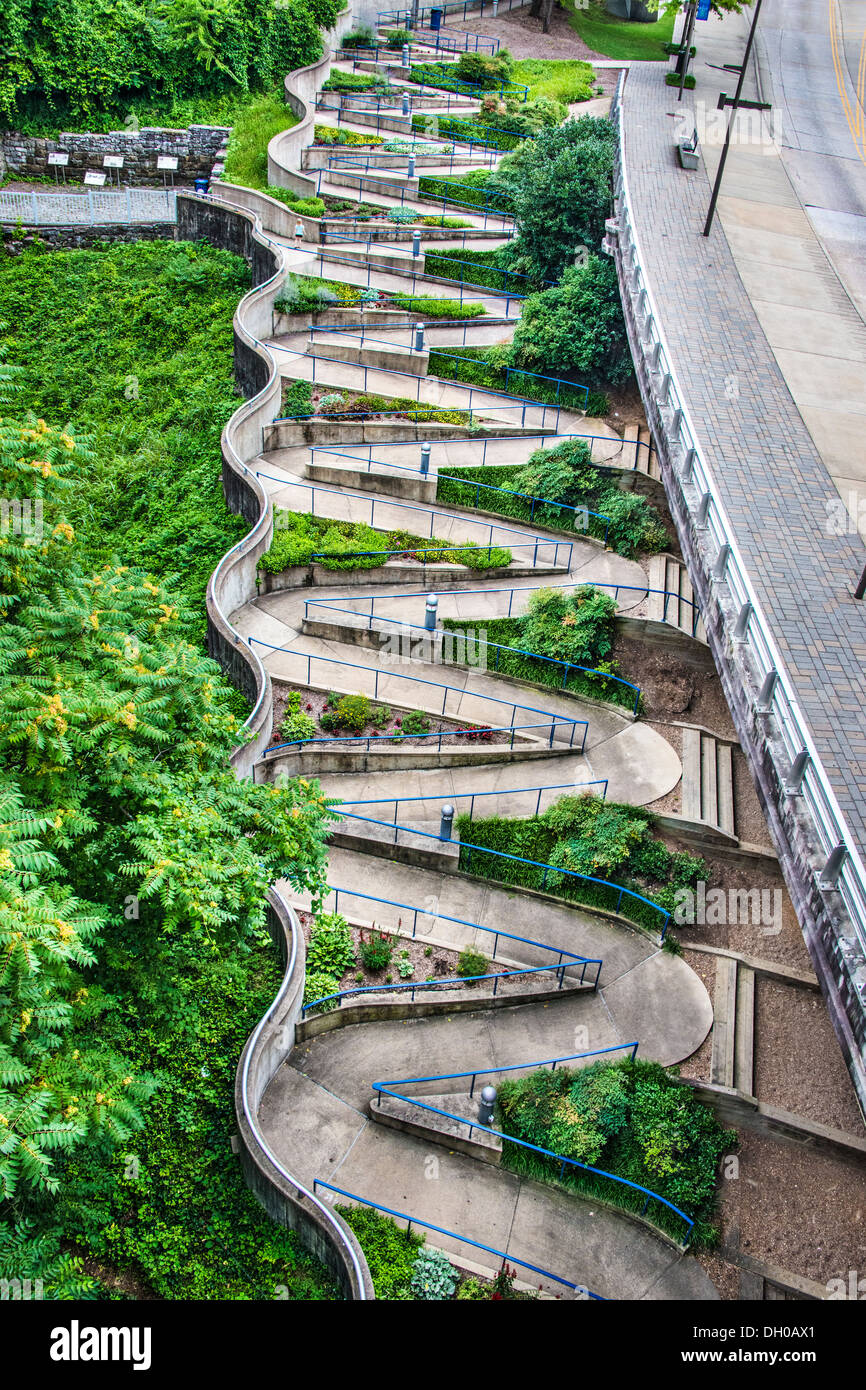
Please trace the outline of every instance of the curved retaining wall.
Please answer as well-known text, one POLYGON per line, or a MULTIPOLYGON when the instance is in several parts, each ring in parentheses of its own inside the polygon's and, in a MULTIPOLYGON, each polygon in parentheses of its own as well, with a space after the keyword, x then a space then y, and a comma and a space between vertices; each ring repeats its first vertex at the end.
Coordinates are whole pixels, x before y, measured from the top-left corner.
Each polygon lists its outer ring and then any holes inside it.
POLYGON ((316 196, 316 181, 297 172, 303 152, 313 140, 315 117, 315 98, 320 88, 329 76, 332 60, 331 46, 338 48, 341 37, 353 27, 354 20, 351 6, 339 17, 334 28, 325 36, 326 48, 324 56, 316 63, 287 74, 284 80, 284 100, 298 120, 297 126, 273 136, 268 146, 268 181, 272 186, 288 188, 303 196, 316 196))
POLYGON ((286 967, 276 999, 249 1038, 240 1059, 235 1084, 235 1100, 241 1161, 246 1181, 274 1221, 295 1231, 305 1247, 325 1264, 347 1299, 372 1300, 375 1296, 367 1263, 355 1236, 337 1214, 301 1184, 279 1163, 259 1130, 257 1117, 261 1099, 270 1081, 292 1051, 303 1001, 305 954, 303 937, 296 915, 275 890, 268 891, 268 925, 286 967))

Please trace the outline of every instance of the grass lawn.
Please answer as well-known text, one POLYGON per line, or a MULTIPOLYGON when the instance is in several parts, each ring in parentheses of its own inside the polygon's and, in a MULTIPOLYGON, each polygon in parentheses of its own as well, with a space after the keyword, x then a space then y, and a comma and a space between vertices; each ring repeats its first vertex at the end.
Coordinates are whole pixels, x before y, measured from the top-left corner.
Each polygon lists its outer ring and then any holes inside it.
POLYGON ((546 98, 567 104, 588 99, 594 95, 594 76, 591 64, 577 60, 537 60, 529 59, 514 62, 511 81, 528 86, 530 100, 546 98))
POLYGON ((574 0, 564 0, 568 13, 569 24, 593 51, 606 58, 665 61, 667 56, 660 45, 672 40, 674 15, 665 16, 661 11, 658 23, 651 24, 620 20, 606 12, 599 0, 589 0, 588 8, 574 9, 574 0))
POLYGON ((267 170, 267 146, 273 136, 296 125, 297 119, 282 99, 280 88, 246 102, 237 112, 229 143, 224 178, 229 182, 263 191, 268 187, 267 170))

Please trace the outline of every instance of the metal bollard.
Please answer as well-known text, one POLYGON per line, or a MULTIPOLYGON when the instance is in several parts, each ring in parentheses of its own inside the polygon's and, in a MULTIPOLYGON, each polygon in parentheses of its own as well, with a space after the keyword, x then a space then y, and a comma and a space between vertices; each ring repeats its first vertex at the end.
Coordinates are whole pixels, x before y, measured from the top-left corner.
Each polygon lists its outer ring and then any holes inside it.
POLYGON ((422 475, 426 476, 429 472, 431 452, 431 445, 428 441, 421 444, 421 456, 420 471, 422 475))
POLYGON ((404 116, 410 114, 410 105, 409 94, 404 92, 402 98, 402 113, 404 116))
POLYGON ((483 1125, 490 1126, 494 1116, 494 1110, 497 1094, 496 1089, 492 1086, 488 1085, 483 1088, 481 1092, 480 1101, 478 1112, 478 1122, 483 1125))
POLYGON ((416 352, 422 352, 425 348, 424 324, 417 324, 415 330, 415 340, 414 347, 416 352))
POLYGON ((435 631, 437 622, 438 597, 434 594, 427 595, 425 607, 425 630, 430 631, 435 631))
POLYGON ((446 803, 441 810, 440 829, 439 836, 440 840, 451 840, 454 815, 454 808, 446 803))
POLYGON ((415 178, 415 155, 410 153, 408 160, 408 168, 407 175, 409 179, 415 178))
POLYGON ((413 231, 412 250, 412 255, 414 259, 420 256, 421 248, 421 232, 417 229, 413 231))
POLYGON ((410 63, 409 48, 409 44, 404 44, 402 50, 402 68, 408 68, 410 63))

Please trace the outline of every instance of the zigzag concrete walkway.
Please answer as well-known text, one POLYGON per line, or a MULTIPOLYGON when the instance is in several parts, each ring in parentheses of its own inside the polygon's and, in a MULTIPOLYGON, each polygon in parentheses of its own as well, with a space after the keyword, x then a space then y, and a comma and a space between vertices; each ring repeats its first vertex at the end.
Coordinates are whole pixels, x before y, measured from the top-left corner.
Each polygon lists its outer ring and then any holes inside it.
MULTIPOLYGON (((299 1045, 271 1082, 259 1112, 265 1136, 276 1155, 306 1184, 318 1178, 485 1242, 614 1298, 712 1299, 718 1296, 701 1268, 648 1228, 623 1214, 514 1176, 416 1138, 371 1123, 366 1112, 372 1080, 526 1062, 587 1049, 641 1039, 641 1053, 668 1063, 694 1052, 709 1031, 713 1012, 704 986, 687 965, 621 923, 517 892, 335 846, 330 853, 331 883, 492 926, 604 959, 600 990, 496 1010, 346 1027, 299 1045)), ((492 703, 588 721, 585 753, 555 745, 552 755, 530 747, 520 762, 411 771, 411 757, 384 771, 324 774, 324 789, 342 798, 417 794, 460 798, 467 790, 495 790, 481 814, 520 808, 519 787, 574 784, 608 776, 610 796, 646 803, 670 790, 682 774, 678 756, 664 738, 612 708, 595 706, 553 689, 535 690, 481 671, 413 661, 385 676, 379 698, 439 712, 443 678, 456 688, 448 716, 491 723, 492 703), (393 692, 408 672, 420 682, 401 696, 393 692)), ((365 600, 373 600, 380 621, 398 610, 417 623, 430 573, 415 582, 403 564, 391 590, 375 584, 322 583, 263 595, 231 617, 238 630, 258 646, 272 677, 356 691, 384 671, 380 651, 302 630, 306 599, 338 603, 344 614, 327 618, 351 628, 365 600)), ((643 567, 577 539, 567 569, 552 569, 549 535, 539 553, 542 563, 530 576, 452 576, 439 607, 442 615, 482 619, 502 612, 503 597, 493 590, 523 585, 512 612, 522 612, 527 593, 543 584, 601 581, 635 586, 619 595, 620 610, 637 611, 647 591, 643 567)), ((364 345, 358 362, 326 362, 308 351, 309 339, 289 326, 269 343, 284 375, 412 398, 466 409, 469 387, 364 364, 364 345)), ((414 267, 408 250, 359 244, 319 256, 291 249, 298 272, 408 292, 414 267)), ((352 468, 354 463, 311 452, 293 441, 291 447, 268 451, 254 463, 277 504, 304 511, 310 461, 352 468)), ((497 324, 437 328, 434 343, 481 342, 506 334, 520 312, 517 300, 472 291, 497 324)), ((551 410, 473 390, 470 408, 504 425, 551 431, 551 410)), ((372 494, 346 480, 316 496, 317 513, 369 520, 372 494)), ((593 457, 619 463, 623 443, 604 423, 563 411, 554 420, 559 432, 597 435, 593 457)), ((436 506, 435 536, 463 541, 476 538, 490 524, 465 509, 436 506)), ((393 470, 377 463, 375 524, 413 528, 396 504, 393 470)), ((435 445, 435 465, 474 461, 481 441, 460 438, 435 445)), ((491 445, 490 462, 526 458, 541 441, 527 437, 491 445)), ((493 521, 493 538, 513 546, 542 534, 519 523, 493 521)), ((428 923, 430 940, 461 945, 474 931, 441 922, 428 923)), ((400 910, 356 899, 350 915, 389 923, 400 910)), ((322 190, 388 206, 391 195, 351 190, 335 181, 322 190)), ((455 298, 454 287, 420 283, 415 292, 455 298)), ((408 339, 392 331, 390 344, 399 352, 408 339)), ((422 806, 410 823, 422 826, 430 814, 422 806)), ((532 965, 532 948, 510 945, 532 965)), ((497 240, 478 239, 486 250, 497 240)))

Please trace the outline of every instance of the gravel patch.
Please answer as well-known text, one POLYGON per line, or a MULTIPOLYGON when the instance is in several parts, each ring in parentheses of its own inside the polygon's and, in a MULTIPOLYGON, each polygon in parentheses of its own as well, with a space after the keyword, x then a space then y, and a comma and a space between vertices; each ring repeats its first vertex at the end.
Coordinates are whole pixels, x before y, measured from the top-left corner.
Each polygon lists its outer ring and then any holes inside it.
POLYGON ((849 1269, 866 1270, 866 1163, 845 1159, 743 1131, 738 1152, 739 1177, 720 1180, 720 1209, 723 1244, 823 1284, 833 1277, 847 1278, 849 1269))
MULTIPOLYGON (((685 1078, 706 1082, 710 1082, 710 1066, 712 1050, 712 1028, 706 1039, 695 1052, 678 1066, 679 1074, 685 1078)), ((716 960, 713 956, 685 949, 682 953, 683 959, 694 970, 705 986, 712 1000, 714 995, 716 972, 716 960)))
POLYGON ((821 994, 758 976, 756 983, 755 1076, 757 1099, 856 1135, 863 1135, 864 1126, 851 1081, 821 994))

